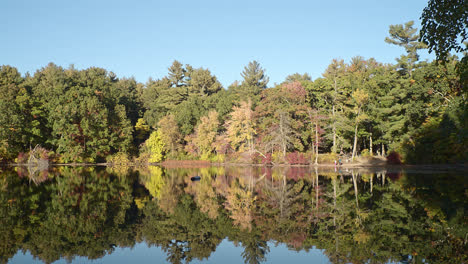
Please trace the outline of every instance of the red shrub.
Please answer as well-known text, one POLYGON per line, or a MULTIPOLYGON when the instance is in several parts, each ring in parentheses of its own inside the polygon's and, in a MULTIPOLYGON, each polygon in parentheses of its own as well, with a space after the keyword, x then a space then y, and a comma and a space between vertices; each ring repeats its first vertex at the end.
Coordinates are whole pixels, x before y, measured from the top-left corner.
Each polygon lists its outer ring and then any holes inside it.
POLYGON ((387 162, 388 164, 397 165, 402 164, 401 157, 399 153, 392 151, 392 153, 391 151, 387 157, 387 162))
POLYGON ((262 158, 261 163, 267 165, 272 164, 272 155, 271 153, 267 153, 264 158, 262 155, 262 158))
POLYGON ((286 158, 287 162, 292 165, 301 164, 308 164, 308 160, 304 153, 294 152, 286 154, 286 158))

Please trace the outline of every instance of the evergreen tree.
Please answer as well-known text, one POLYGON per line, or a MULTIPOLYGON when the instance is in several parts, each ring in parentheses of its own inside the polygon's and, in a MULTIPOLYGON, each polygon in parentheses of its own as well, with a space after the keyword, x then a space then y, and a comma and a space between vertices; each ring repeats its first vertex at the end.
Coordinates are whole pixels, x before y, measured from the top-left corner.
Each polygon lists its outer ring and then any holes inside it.
POLYGON ((170 81, 171 85, 175 87, 179 87, 183 85, 184 83, 184 79, 186 76, 186 70, 180 62, 176 60, 174 60, 172 64, 168 69, 168 80, 170 81))
POLYGON ((196 95, 203 96, 210 95, 216 93, 222 89, 222 87, 215 76, 211 75, 211 73, 208 69, 198 68, 200 69, 195 69, 190 72, 189 79, 187 83, 188 89, 190 95, 196 95))
POLYGON ((16 68, 9 66, 0 66, 0 160, 4 159, 9 160, 13 159, 21 151, 25 151, 28 144, 29 139, 26 133, 27 129, 26 124, 28 116, 25 115, 27 110, 23 108, 21 104, 18 104, 17 100, 20 101, 21 96, 28 96, 26 90, 21 85, 23 79, 16 68))
POLYGON ((345 65, 343 60, 333 59, 323 75, 327 79, 332 82, 333 89, 332 93, 331 104, 331 115, 330 119, 332 130, 332 136, 333 144, 331 149, 332 153, 337 153, 337 145, 338 123, 340 119, 339 115, 343 112, 338 110, 343 108, 343 103, 345 99, 341 90, 343 89, 341 82, 344 76, 346 70, 345 65))
POLYGON ((235 92, 238 96, 239 99, 244 100, 248 98, 252 101, 254 107, 256 104, 260 99, 260 94, 262 90, 266 88, 268 83, 269 79, 266 75, 264 70, 257 61, 253 61, 248 64, 244 69, 241 74, 243 80, 240 86, 235 86, 235 92))
POLYGON ((385 40, 387 43, 400 46, 405 48, 407 55, 405 56, 402 55, 398 61, 400 70, 406 74, 407 74, 411 77, 414 70, 416 66, 416 63, 419 59, 419 55, 417 54, 417 50, 426 48, 425 44, 419 41, 419 36, 417 33, 416 35, 417 29, 413 27, 415 21, 410 21, 401 26, 401 24, 395 25, 390 25, 389 30, 390 37, 386 37, 385 40))

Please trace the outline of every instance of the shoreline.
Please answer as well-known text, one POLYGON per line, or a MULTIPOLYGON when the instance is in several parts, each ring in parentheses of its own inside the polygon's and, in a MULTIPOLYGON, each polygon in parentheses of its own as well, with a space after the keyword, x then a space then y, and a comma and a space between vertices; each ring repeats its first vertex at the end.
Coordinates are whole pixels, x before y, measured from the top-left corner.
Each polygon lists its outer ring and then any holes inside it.
MULTIPOLYGON (((120 166, 135 167, 158 166, 169 168, 192 168, 215 167, 258 167, 281 168, 316 168, 339 169, 424 169, 428 170, 432 169, 437 170, 443 169, 468 170, 468 164, 397 164, 399 165, 390 164, 346 163, 341 165, 327 164, 320 164, 298 165, 284 164, 270 165, 260 164, 238 163, 231 163, 227 162, 223 163, 214 163, 203 161, 182 160, 180 161, 173 161, 167 162, 138 164, 132 163, 119 164, 107 163, 52 163, 47 166, 50 167, 63 167, 67 166, 72 167, 111 167, 120 166)), ((13 167, 24 167, 31 166, 30 164, 10 163, 2 164, 0 166, 13 167)))

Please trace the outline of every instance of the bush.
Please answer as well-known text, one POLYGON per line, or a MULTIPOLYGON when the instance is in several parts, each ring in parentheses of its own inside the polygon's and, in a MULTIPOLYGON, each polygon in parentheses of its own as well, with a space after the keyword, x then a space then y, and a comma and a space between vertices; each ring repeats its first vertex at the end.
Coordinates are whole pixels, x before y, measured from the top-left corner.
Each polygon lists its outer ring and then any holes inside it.
MULTIPOLYGON (((338 162, 339 156, 338 158, 338 154, 334 153, 327 153, 325 154, 319 154, 318 159, 318 163, 321 164, 334 164, 335 160, 336 161, 338 162)), ((342 161, 343 163, 343 158, 342 161)))
POLYGON ((222 154, 215 154, 217 155, 213 155, 210 157, 210 161, 214 163, 224 163, 226 158, 226 156, 222 154))
POLYGON ((267 153, 266 155, 265 153, 265 157, 262 157, 261 163, 265 165, 271 165, 272 163, 272 155, 271 153, 267 153))
POLYGON ((28 153, 20 152, 15 160, 16 163, 21 164, 25 164, 31 161, 43 161, 48 163, 49 161, 50 160, 54 158, 54 152, 46 149, 38 145, 33 149, 31 149, 28 153))
POLYGON ((141 153, 138 157, 134 159, 134 164, 138 166, 144 166, 148 164, 149 163, 150 155, 149 153, 141 153))
POLYGON ((401 157, 397 152, 393 151, 392 152, 391 151, 387 157, 387 162, 388 164, 397 165, 402 164, 401 157))
POLYGON ((129 158, 127 154, 125 153, 119 152, 112 155, 106 157, 107 164, 108 163, 115 165, 125 165, 131 163, 129 158))
POLYGON ((272 161, 276 164, 284 164, 285 162, 285 158, 284 158, 282 153, 278 152, 274 152, 272 155, 272 161))
POLYGON ((369 150, 367 149, 363 149, 360 154, 362 157, 368 157, 372 156, 369 150))
POLYGON ((23 152, 20 152, 15 160, 15 162, 19 164, 23 164, 27 163, 29 156, 29 155, 23 152))
POLYGON ((304 164, 309 164, 309 161, 304 153, 294 152, 290 153, 287 153, 286 157, 286 161, 290 164, 293 165, 304 164))

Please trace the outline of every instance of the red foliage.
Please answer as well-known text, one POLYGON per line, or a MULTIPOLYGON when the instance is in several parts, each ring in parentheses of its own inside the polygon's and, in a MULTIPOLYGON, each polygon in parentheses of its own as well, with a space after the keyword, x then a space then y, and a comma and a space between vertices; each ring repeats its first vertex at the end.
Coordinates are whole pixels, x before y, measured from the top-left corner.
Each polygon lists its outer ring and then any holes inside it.
POLYGON ((307 158, 304 154, 304 153, 293 152, 291 153, 287 153, 286 158, 287 162, 292 165, 304 164, 308 164, 309 162, 307 158))
POLYGON ((399 179, 400 177, 401 179, 402 174, 400 173, 388 173, 387 176, 393 181, 395 181, 399 179))
POLYGON ((262 155, 262 164, 272 164, 272 157, 271 153, 267 153, 264 158, 262 155))
POLYGON ((300 233, 296 232, 291 234, 288 240, 288 244, 297 249, 301 248, 303 244, 307 237, 307 235, 306 234, 302 232, 300 233))
POLYGON ((391 151, 387 157, 387 162, 388 164, 397 165, 402 164, 401 157, 399 153, 392 151, 392 153, 391 151))
POLYGON ((166 168, 204 168, 212 166, 210 165, 212 164, 208 161, 198 160, 166 160, 162 162, 162 166, 166 168))
POLYGON ((296 181, 302 178, 304 178, 305 175, 307 175, 308 169, 308 167, 292 167, 288 169, 286 173, 286 178, 288 179, 292 179, 296 181))
POLYGON ((261 174, 265 174, 265 177, 270 180, 272 179, 272 168, 270 167, 262 167, 261 172, 261 174))
POLYGON ((17 163, 20 164, 26 163, 28 159, 28 154, 24 153, 25 152, 20 152, 17 157, 17 163))
POLYGON ((300 82, 296 81, 295 82, 289 83, 283 85, 282 88, 285 97, 286 96, 287 96, 300 102, 306 101, 305 100, 307 93, 307 91, 303 88, 300 82))

